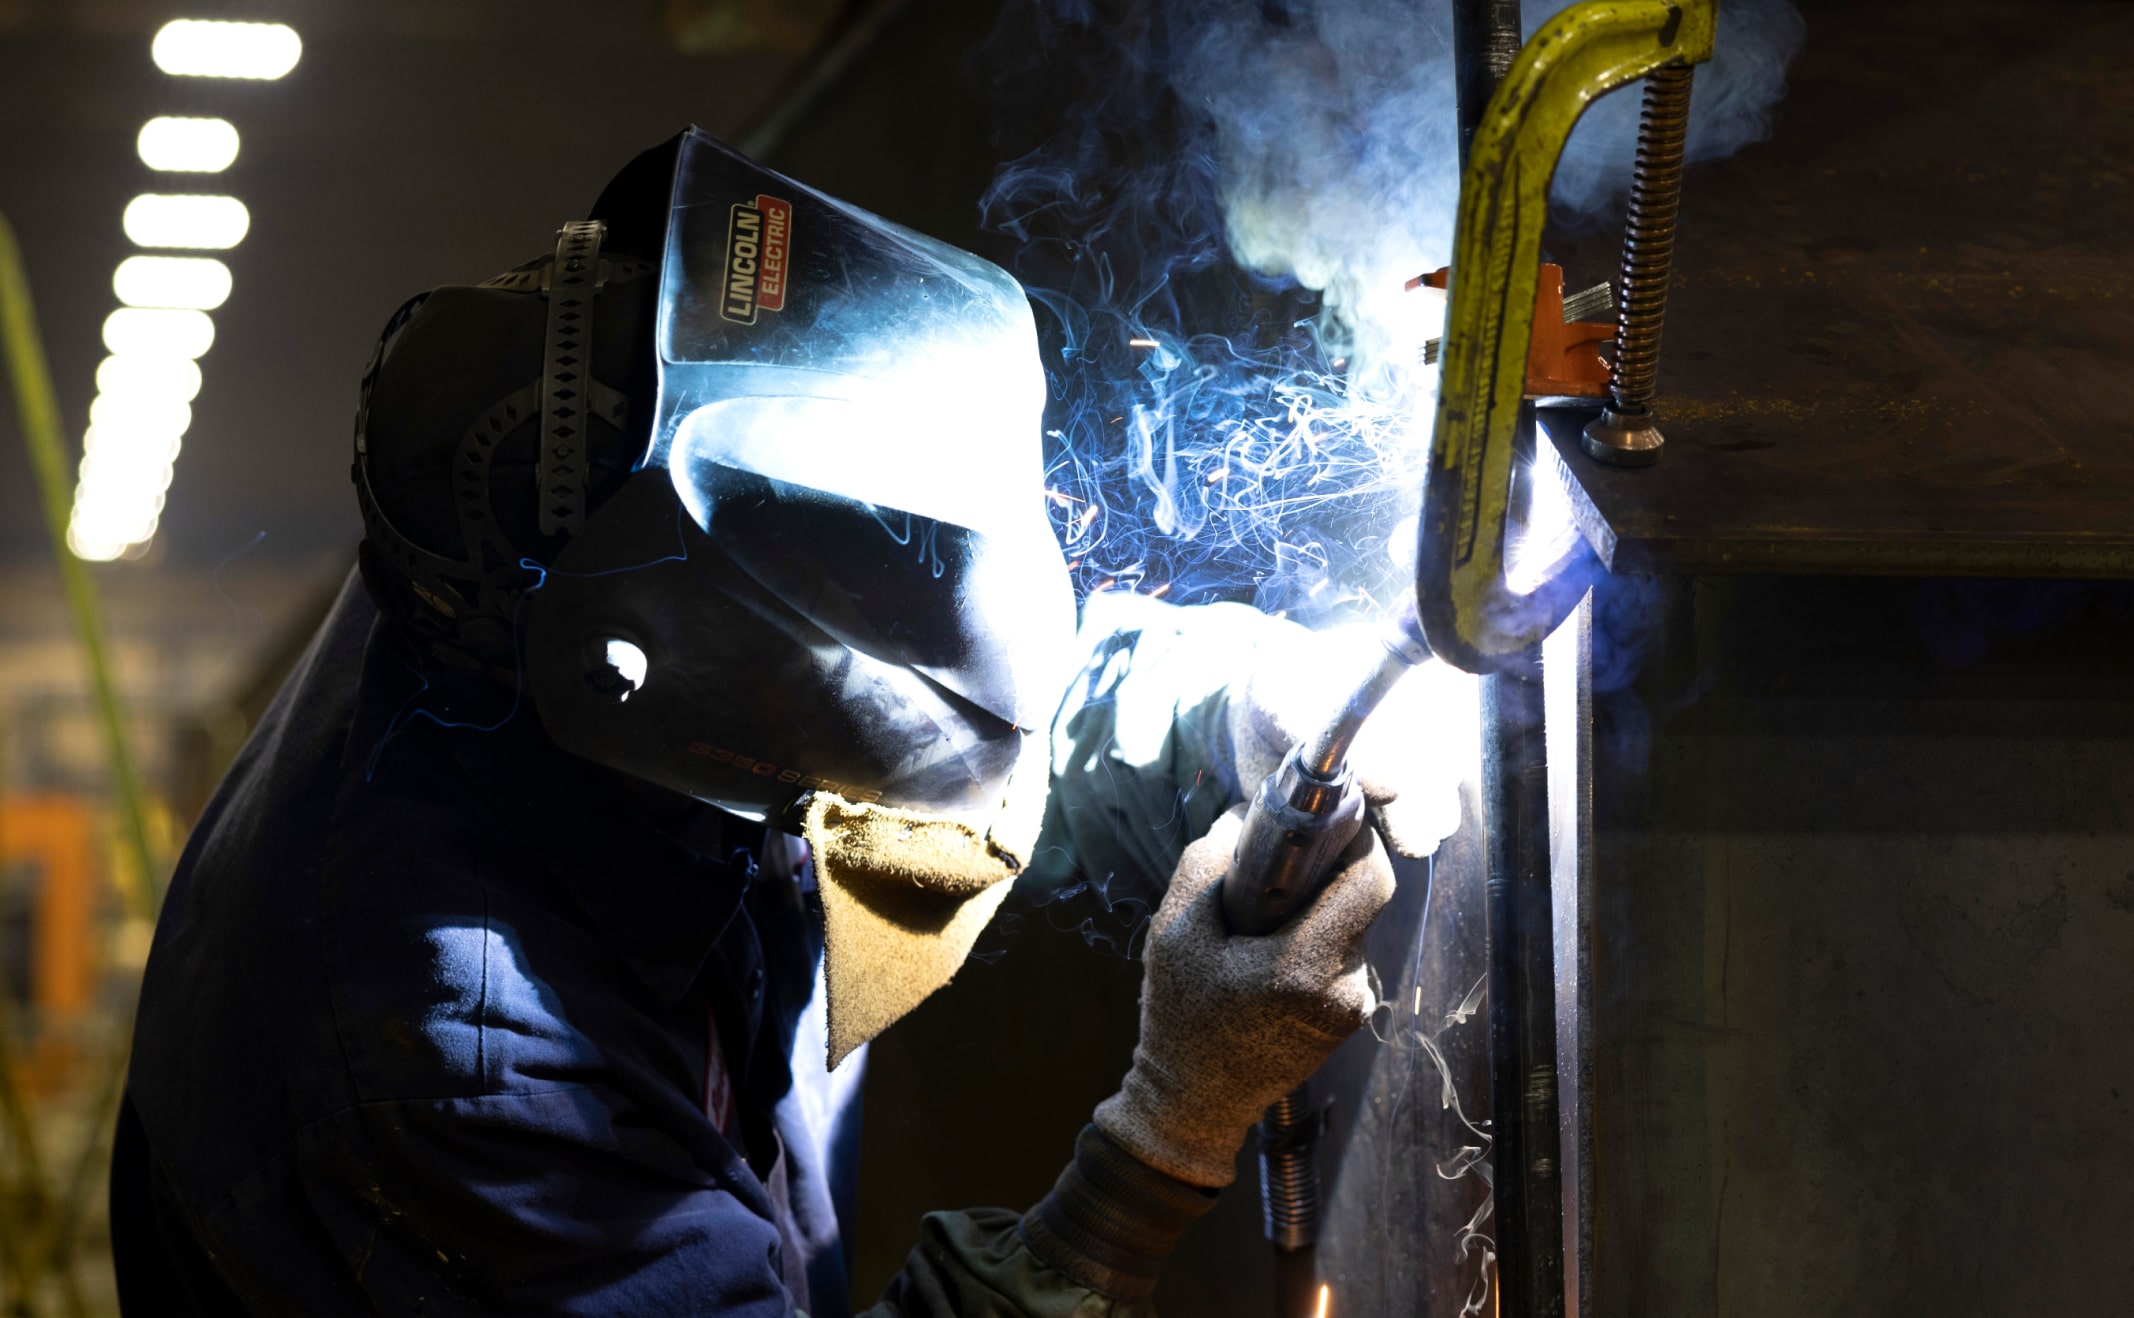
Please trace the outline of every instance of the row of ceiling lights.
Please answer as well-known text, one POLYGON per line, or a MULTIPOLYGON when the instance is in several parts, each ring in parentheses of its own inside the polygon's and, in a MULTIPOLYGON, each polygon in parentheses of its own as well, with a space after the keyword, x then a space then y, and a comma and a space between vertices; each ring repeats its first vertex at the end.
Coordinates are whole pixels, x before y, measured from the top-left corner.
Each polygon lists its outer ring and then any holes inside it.
MULTIPOLYGON (((226 302, 233 284, 228 266, 213 257, 162 253, 228 250, 242 241, 249 229, 249 212, 236 197, 183 192, 138 195, 126 207, 122 222, 127 239, 146 252, 123 259, 112 282, 122 307, 107 318, 102 335, 109 354, 100 365, 68 531, 69 546, 83 559, 108 560, 144 552, 154 535, 202 378, 198 363, 215 339, 211 312, 226 302)), ((176 20, 161 27, 150 50, 157 67, 171 76, 272 80, 288 74, 301 56, 301 42, 292 28, 276 23, 176 20)), ((138 156, 151 170, 176 175, 216 174, 230 167, 240 150, 237 129, 222 118, 157 117, 144 124, 137 139, 138 156)))

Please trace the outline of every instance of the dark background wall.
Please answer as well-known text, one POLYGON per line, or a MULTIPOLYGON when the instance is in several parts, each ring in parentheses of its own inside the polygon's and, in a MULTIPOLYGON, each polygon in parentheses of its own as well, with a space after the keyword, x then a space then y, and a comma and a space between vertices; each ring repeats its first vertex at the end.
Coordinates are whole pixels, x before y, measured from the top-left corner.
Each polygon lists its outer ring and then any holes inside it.
POLYGON ((2127 1227, 2134 1214, 2134 1061, 2125 1023, 2134 1008, 2134 664, 2134 597, 2123 583, 1677 578, 1652 607, 1653 654, 1637 685, 1602 700, 1602 729, 1630 730, 1638 770, 1597 779, 1594 957, 1595 1289, 1599 1314, 2121 1313, 2134 1274, 2127 1227))

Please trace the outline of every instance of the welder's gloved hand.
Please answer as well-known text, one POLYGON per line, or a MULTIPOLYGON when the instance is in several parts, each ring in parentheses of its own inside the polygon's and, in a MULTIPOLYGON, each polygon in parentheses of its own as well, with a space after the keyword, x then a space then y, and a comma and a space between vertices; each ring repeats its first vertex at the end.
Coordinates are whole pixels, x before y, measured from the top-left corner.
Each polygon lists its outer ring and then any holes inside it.
POLYGON ((1231 936, 1221 912, 1220 882, 1230 865, 1246 808, 1239 805, 1220 818, 1206 836, 1187 847, 1154 920, 1146 943, 1139 1043, 1121 1090, 1096 1108, 1096 1128, 1143 1163, 1193 1185, 1218 1188, 1232 1181, 1234 1154, 1264 1109, 1310 1076, 1343 1040, 1364 1022, 1376 1004, 1365 973, 1364 933, 1394 892, 1391 864, 1374 830, 1366 827, 1313 903, 1270 936, 1231 936))
MULTIPOLYGON (((1460 780, 1473 766, 1479 743, 1472 679, 1436 661, 1405 674, 1361 729, 1348 761, 1390 849, 1415 859, 1428 855, 1460 826, 1460 780)), ((1376 626, 1355 625, 1317 631, 1269 617, 1255 643, 1251 675, 1228 689, 1224 723, 1240 799, 1249 801, 1293 745, 1322 728, 1382 651, 1376 626)))

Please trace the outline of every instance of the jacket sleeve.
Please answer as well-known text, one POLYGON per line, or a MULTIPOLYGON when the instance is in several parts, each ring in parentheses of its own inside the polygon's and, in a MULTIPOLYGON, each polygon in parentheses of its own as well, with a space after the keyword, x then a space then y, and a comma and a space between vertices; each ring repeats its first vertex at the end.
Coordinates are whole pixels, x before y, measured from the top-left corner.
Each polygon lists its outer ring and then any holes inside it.
POLYGON ((1187 1228, 1214 1204, 1214 1192, 1180 1182, 1133 1159, 1092 1126, 1078 1140, 1075 1156, 1045 1199, 1021 1217, 1001 1208, 930 1214, 924 1219, 917 1244, 879 1302, 864 1318, 1154 1318, 1152 1298, 1159 1270, 1187 1228))
POLYGON ((1023 891, 1038 897, 1073 883, 1118 881, 1134 896, 1159 892, 1185 847, 1241 796, 1226 724, 1227 692, 1248 676, 1268 619, 1246 604, 1176 607, 1145 596, 1109 592, 1092 597, 1084 606, 1077 646, 1087 658, 1065 694, 1052 726, 1053 775, 1045 826, 1023 891))

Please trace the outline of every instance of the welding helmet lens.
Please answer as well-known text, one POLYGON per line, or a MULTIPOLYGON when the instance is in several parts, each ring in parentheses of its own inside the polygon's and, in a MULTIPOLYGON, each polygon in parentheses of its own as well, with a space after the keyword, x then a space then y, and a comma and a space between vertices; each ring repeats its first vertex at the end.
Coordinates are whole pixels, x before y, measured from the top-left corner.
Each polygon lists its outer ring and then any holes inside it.
POLYGON ((657 337, 659 385, 649 443, 638 468, 555 558, 527 602, 527 682, 549 735, 573 753, 745 813, 776 815, 811 790, 977 819, 996 804, 1025 737, 1048 723, 1073 627, 1072 597, 1043 505, 1040 433, 1043 388, 1028 305, 1013 279, 988 263, 799 186, 693 130, 681 140, 663 265, 657 337))

